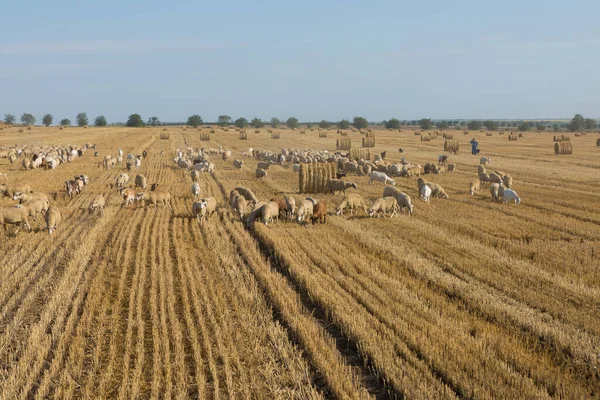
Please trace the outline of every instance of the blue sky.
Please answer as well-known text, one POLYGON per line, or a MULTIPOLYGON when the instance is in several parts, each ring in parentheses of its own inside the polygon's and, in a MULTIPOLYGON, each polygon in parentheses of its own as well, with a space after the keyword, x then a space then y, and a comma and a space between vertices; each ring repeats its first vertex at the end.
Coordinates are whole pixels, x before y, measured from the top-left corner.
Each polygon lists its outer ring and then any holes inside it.
POLYGON ((254 2, 142 1, 40 1, 14 2, 4 7, 0 27, 0 119, 6 113, 32 112, 38 119, 46 112, 73 120, 78 112, 86 112, 92 118, 103 113, 110 122, 125 121, 130 113, 138 112, 145 119, 154 114, 164 121, 180 121, 195 113, 212 122, 219 114, 263 118, 296 116, 301 120, 336 120, 361 115, 370 120, 434 118, 536 118, 571 117, 576 113, 600 118, 600 1, 549 2, 545 1, 437 1, 415 2, 393 1, 258 1, 254 2))

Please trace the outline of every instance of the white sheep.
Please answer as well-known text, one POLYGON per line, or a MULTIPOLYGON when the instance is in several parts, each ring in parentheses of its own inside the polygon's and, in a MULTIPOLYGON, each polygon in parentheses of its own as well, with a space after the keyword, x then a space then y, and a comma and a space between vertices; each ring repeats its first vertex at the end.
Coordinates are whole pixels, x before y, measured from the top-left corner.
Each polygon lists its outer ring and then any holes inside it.
POLYGON ((50 206, 47 211, 45 215, 46 228, 49 234, 50 235, 56 230, 60 223, 62 218, 60 211, 56 206, 50 206))
POLYGON ((262 214, 262 220, 265 225, 268 225, 269 222, 273 222, 274 219, 278 217, 279 213, 279 208, 278 203, 274 201, 270 201, 264 206, 262 214))
POLYGON ((397 214, 399 207, 397 200, 391 196, 386 196, 388 197, 379 198, 374 201, 373 205, 369 208, 367 212, 370 217, 373 217, 376 213, 379 219, 380 214, 378 213, 382 212, 385 219, 388 212, 391 212, 390 218, 397 214))
POLYGON ((203 199, 198 203, 194 203, 193 208, 193 212, 195 212, 194 208, 199 208, 199 211, 195 214, 199 223, 202 224, 207 221, 209 216, 213 214, 216 210, 216 201, 214 197, 209 197, 204 199, 203 199), (195 205, 198 204, 198 206, 195 205))
POLYGON ((390 196, 396 199, 401 210, 407 208, 410 216, 411 214, 412 216, 413 206, 410 196, 396 188, 392 187, 385 187, 383 193, 383 197, 388 197, 390 196))
POLYGON ((200 184, 196 182, 194 182, 191 187, 191 191, 194 198, 197 198, 199 195, 201 191, 200 184))
POLYGON ((299 205, 296 212, 297 218, 297 222, 300 223, 306 222, 312 215, 315 202, 314 202, 310 200, 302 200, 299 205))
POLYGON ((367 208, 365 204, 364 200, 360 194, 353 193, 345 196, 339 204, 336 209, 336 215, 343 215, 343 211, 347 208, 351 209, 350 210, 350 215, 354 215, 353 214, 354 209, 361 208, 367 213, 367 208))
POLYGON ((521 200, 515 191, 511 189, 504 189, 502 197, 503 202, 506 203, 513 201, 516 205, 520 204, 521 200))
POLYGON ((377 181, 378 182, 383 182, 385 185, 389 182, 393 185, 395 186, 395 181, 385 174, 385 173, 377 171, 371 171, 369 175, 369 184, 374 184, 373 182, 377 181))
POLYGON ((480 160, 480 165, 482 165, 486 166, 492 162, 491 156, 490 158, 486 157, 481 157, 480 160))
POLYGON ((428 202, 430 202, 429 201, 432 191, 430 187, 426 185, 423 185, 420 190, 420 196, 423 201, 428 202))

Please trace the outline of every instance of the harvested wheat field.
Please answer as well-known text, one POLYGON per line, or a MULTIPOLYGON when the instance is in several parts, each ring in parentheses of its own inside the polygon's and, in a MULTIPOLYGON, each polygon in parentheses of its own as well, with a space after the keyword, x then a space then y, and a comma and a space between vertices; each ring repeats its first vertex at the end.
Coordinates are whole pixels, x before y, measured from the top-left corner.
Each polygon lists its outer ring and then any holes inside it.
MULTIPOLYGON (((277 141, 265 130, 241 140, 239 132, 218 130, 210 135, 171 126, 167 136, 158 128, 40 128, 20 133, 17 126, 0 131, 0 173, 6 173, 9 184, 24 183, 50 196, 50 204, 60 210, 63 220, 52 235, 47 234, 43 216, 30 221, 32 232, 10 225, 0 236, 0 387, 0 398, 416 398, 600 398, 600 151, 594 134, 571 138, 572 154, 555 154, 552 133, 531 133, 517 141, 479 132, 455 136, 461 144, 457 155, 444 152, 444 139, 425 141, 411 132, 377 130, 372 156, 388 151, 375 168, 404 161, 416 164, 438 163, 438 155, 447 154, 456 171, 420 176, 443 187, 450 199, 432 197, 428 203, 419 198, 417 177, 393 176, 397 188, 412 197, 413 216, 403 210, 394 218, 368 218, 363 210, 334 215, 343 194, 317 193, 309 195, 328 206, 326 224, 304 224, 280 216, 279 221, 246 223, 229 206, 230 191, 241 185, 251 189, 261 202, 288 195, 299 205, 308 195, 300 195, 294 161, 268 165, 268 176, 260 181, 254 175, 259 163, 275 159, 282 149, 311 149, 323 159, 334 155, 339 134, 282 130, 277 141), (117 157, 119 146, 126 157, 147 154, 129 174, 132 190, 137 173, 170 193, 172 209, 134 202, 126 207, 115 185, 126 160, 107 170, 100 165, 105 156, 117 157), (51 169, 22 169, 22 159, 33 156, 29 149, 10 163, 10 149, 87 144, 96 144, 81 156, 51 169), (192 162, 202 147, 215 172, 199 172, 200 199, 211 196, 217 200, 217 211, 200 225, 193 214, 190 170, 177 166, 177 149, 192 162), (510 175, 521 204, 492 202, 488 183, 471 197, 468 184, 477 178, 480 156, 491 157, 486 173, 497 171, 510 175), (82 174, 90 178, 86 187, 69 199, 64 182, 82 174), (101 193, 106 200, 103 216, 87 212, 91 201, 101 193), (469 142, 475 136, 482 154, 471 157, 469 142), (232 151, 231 157, 221 156, 220 147, 232 151), (241 169, 233 167, 234 159, 243 160, 241 169)), ((351 172, 353 166, 338 162, 338 172, 357 185, 345 194, 360 193, 368 206, 384 193, 383 183, 368 184, 368 174, 351 172)), ((362 134, 350 131, 351 142, 361 144, 362 134)), ((0 206, 9 207, 17 202, 3 196, 0 206)))

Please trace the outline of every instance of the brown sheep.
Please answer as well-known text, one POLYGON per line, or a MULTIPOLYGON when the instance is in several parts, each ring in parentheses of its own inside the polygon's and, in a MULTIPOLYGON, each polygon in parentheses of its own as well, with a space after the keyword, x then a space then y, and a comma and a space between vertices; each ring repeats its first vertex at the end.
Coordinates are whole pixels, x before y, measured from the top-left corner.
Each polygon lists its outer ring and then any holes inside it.
POLYGON ((327 214, 327 208, 326 204, 322 201, 316 203, 313 207, 313 215, 311 216, 311 220, 313 225, 318 221, 322 224, 326 224, 327 214))

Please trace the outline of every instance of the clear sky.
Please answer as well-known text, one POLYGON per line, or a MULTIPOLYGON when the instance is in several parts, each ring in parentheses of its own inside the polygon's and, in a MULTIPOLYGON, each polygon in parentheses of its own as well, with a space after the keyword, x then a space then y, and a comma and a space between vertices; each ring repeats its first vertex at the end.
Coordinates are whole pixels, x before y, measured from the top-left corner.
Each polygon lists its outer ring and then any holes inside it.
POLYGON ((59 119, 67 117, 74 121, 77 112, 87 112, 90 119, 103 113, 109 122, 124 121, 135 111, 145 119, 154 114, 164 121, 182 121, 195 112, 211 122, 219 115, 285 119, 290 116, 313 121, 324 119, 334 121, 359 115, 370 120, 436 118, 535 118, 572 117, 576 112, 588 117, 600 117, 600 1, 421 1, 191 1, 119 0, 87 1, 14 1, 2 8, 0 27, 0 114, 30 112, 39 119, 47 111, 59 119))

